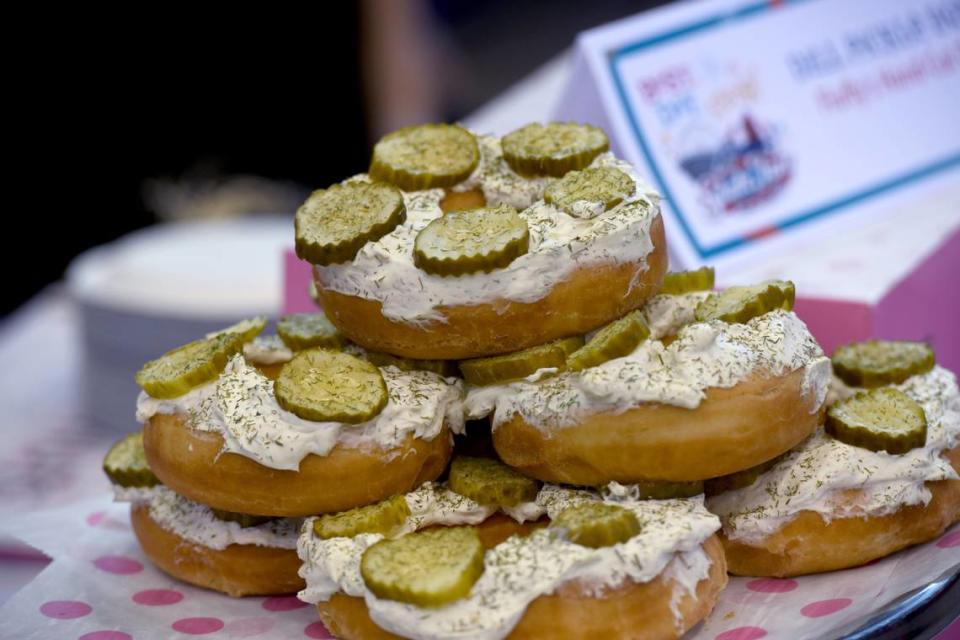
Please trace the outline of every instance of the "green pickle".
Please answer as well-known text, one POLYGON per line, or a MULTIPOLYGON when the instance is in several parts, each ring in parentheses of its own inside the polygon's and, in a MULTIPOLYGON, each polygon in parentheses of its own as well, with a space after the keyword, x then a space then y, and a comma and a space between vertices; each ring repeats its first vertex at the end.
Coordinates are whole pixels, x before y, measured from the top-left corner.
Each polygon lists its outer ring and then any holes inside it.
POLYGON ((493 208, 484 208, 449 213, 432 221, 417 233, 414 243, 414 264, 425 272, 442 276, 456 276, 479 272, 487 272, 508 266, 514 260, 529 250, 529 230, 526 222, 511 206, 501 205, 493 208))
POLYGON ((384 136, 374 147, 369 173, 374 180, 391 183, 405 191, 412 191, 453 186, 469 177, 476 168, 480 159, 479 147, 474 135, 461 126, 445 124, 425 124, 400 129, 384 136))
POLYGON ((762 475, 774 467, 790 453, 787 452, 758 465, 730 474, 709 479, 703 482, 706 496, 718 495, 722 493, 747 487, 751 485, 762 475))
POLYGON ((633 311, 621 318, 603 327, 582 347, 568 357, 565 368, 570 371, 578 371, 588 368, 597 366, 607 361, 629 355, 649 336, 649 330, 640 311, 633 311))
POLYGON ((241 345, 251 341, 255 338, 263 331, 268 322, 267 316, 257 316, 253 318, 243 320, 227 328, 207 335, 206 338, 211 338, 226 334, 233 336, 239 341, 241 345))
POLYGON ((370 546, 363 554, 360 565, 361 575, 367 587, 379 598, 397 601, 427 608, 440 607, 465 597, 482 574, 484 567, 484 548, 476 528, 468 527, 441 527, 417 532, 392 540, 382 540, 370 546))
POLYGON ((243 528, 255 527, 279 519, 278 517, 253 515, 251 514, 232 512, 210 507, 214 517, 222 521, 229 522, 234 522, 243 528))
POLYGON ((459 371, 455 361, 447 360, 412 359, 385 353, 365 350, 362 357, 378 367, 393 366, 404 371, 428 371, 446 377, 458 376, 459 371))
POLYGON ((510 167, 519 174, 527 176, 542 175, 560 177, 570 171, 582 169, 587 166, 601 153, 609 149, 609 141, 602 129, 586 124, 552 122, 547 124, 533 123, 512 132, 503 137, 502 144, 503 156, 510 167))
POLYGON ((591 548, 598 548, 612 546, 629 540, 640 532, 641 526, 635 514, 630 510, 620 506, 599 502, 587 502, 565 509, 551 522, 550 528, 565 532, 567 539, 574 543, 591 548))
POLYGON ((233 333, 218 333, 209 338, 198 340, 172 350, 157 359, 149 361, 137 372, 135 379, 138 385, 151 397, 159 399, 172 399, 185 394, 193 388, 215 380, 221 373, 232 356, 239 352, 243 344, 233 333))
POLYGON ((835 404, 828 410, 825 429, 828 434, 844 443, 873 451, 884 451, 891 454, 903 454, 926 445, 927 423, 923 408, 906 394, 894 388, 886 387, 863 392, 835 404))
POLYGON ((105 457, 103 464, 103 470, 113 484, 126 488, 152 487, 160 482, 150 469, 145 455, 142 430, 127 435, 112 446, 105 457))
POLYGON ((317 347, 337 349, 344 345, 345 339, 322 311, 314 313, 307 313, 293 314, 282 317, 277 324, 277 332, 284 344, 292 350, 297 351, 317 347))
POLYGON ((548 186, 544 193, 544 201, 548 204, 552 204, 571 215, 582 218, 592 217, 612 208, 634 193, 635 187, 633 179, 621 170, 611 167, 596 167, 568 173, 562 178, 548 186), (603 208, 599 211, 588 205, 598 205, 603 208), (581 203, 589 206, 584 209, 578 207, 581 203))
POLYGON ((640 481, 634 484, 638 490, 639 499, 646 499, 661 500, 687 498, 698 495, 704 492, 704 481, 689 481, 685 482, 667 481, 658 481, 640 481))
POLYGON ((303 419, 321 422, 331 421, 353 424, 365 422, 379 414, 387 403, 389 397, 385 381, 376 366, 359 358, 344 353, 323 349, 311 349, 299 352, 289 362, 285 363, 274 385, 275 396, 279 405, 303 419))
POLYGON ((402 193, 393 186, 383 183, 369 183, 357 181, 332 186, 327 189, 314 191, 298 210, 295 217, 295 249, 298 257, 316 265, 327 265, 351 261, 366 243, 378 240, 392 231, 406 220, 406 212, 402 193))
POLYGON ((702 301, 695 310, 695 317, 698 322, 717 320, 729 323, 745 323, 754 318, 778 309, 792 309, 794 293, 793 283, 788 281, 774 281, 756 285, 731 287, 702 301))
POLYGON ((323 515, 315 519, 313 525, 314 534, 321 539, 328 539, 338 537, 353 537, 366 533, 374 533, 390 536, 402 527, 411 513, 404 495, 396 495, 390 498, 375 504, 356 508, 339 513, 323 515))
POLYGON ((836 349, 832 357, 833 369, 837 376, 847 384, 852 386, 872 388, 892 384, 898 384, 915 375, 919 375, 929 371, 935 366, 935 355, 929 345, 920 342, 871 340, 865 342, 855 343, 842 346, 836 349))
POLYGON ((692 271, 668 272, 665 276, 658 294, 678 295, 692 292, 713 290, 715 282, 715 270, 711 267, 704 267, 692 271))
POLYGON ((451 464, 448 480, 448 485, 451 490, 484 506, 503 507, 513 507, 522 503, 535 501, 540 488, 540 483, 523 475, 497 460, 463 456, 458 456, 451 464))
POLYGON ((571 337, 508 354, 490 357, 467 360, 459 362, 460 371, 466 382, 478 386, 491 385, 527 377, 540 369, 547 368, 564 369, 568 356, 584 345, 582 337, 571 337))

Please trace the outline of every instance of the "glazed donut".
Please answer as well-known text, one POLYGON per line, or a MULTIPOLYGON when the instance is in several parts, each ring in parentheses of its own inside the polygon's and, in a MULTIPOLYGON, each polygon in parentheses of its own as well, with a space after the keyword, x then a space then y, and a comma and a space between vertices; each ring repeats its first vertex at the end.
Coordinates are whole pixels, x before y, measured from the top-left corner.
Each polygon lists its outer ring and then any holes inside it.
POLYGON ((960 518, 960 396, 952 373, 937 367, 931 372, 913 377, 897 387, 922 405, 928 421, 927 445, 899 455, 871 451, 840 442, 819 431, 749 486, 707 499, 709 508, 720 516, 724 526, 721 536, 731 572, 738 575, 786 577, 855 567, 908 547, 934 539, 960 518), (782 498, 786 493, 792 497, 789 503, 782 498))
POLYGON ((138 418, 145 423, 144 448, 151 469, 163 483, 192 500, 228 511, 259 515, 293 517, 346 510, 408 491, 444 472, 452 449, 451 432, 462 430, 461 384, 427 372, 404 372, 390 366, 381 370, 390 395, 384 410, 367 422, 352 425, 304 420, 280 408, 273 394, 273 383, 237 355, 229 363, 219 379, 171 400, 157 400, 142 392, 138 402, 138 418), (220 397, 229 384, 231 401, 227 407, 220 397))
MULTIPOLYGON (((490 521, 474 502, 460 496, 457 509, 447 510, 445 518, 425 518, 434 525, 476 522, 485 546, 487 570, 466 597, 436 610, 379 599, 366 589, 358 571, 363 551, 383 536, 378 534, 321 541, 312 533, 309 520, 297 544, 307 585, 300 598, 317 604, 322 621, 331 633, 346 640, 441 637, 447 627, 436 617, 454 615, 448 621, 462 633, 466 631, 504 638, 599 638, 604 637, 677 638, 706 616, 712 609, 727 580, 723 550, 715 535, 717 520, 703 508, 702 499, 657 501, 639 501, 632 488, 613 484, 601 494, 546 485, 533 503, 525 504, 512 515, 560 514, 571 505, 599 500, 632 509, 643 522, 640 533, 613 548, 587 549, 571 542, 560 543, 571 553, 582 555, 581 564, 559 567, 551 552, 512 555, 526 546, 557 545, 556 537, 546 531, 539 533, 521 532, 504 543, 504 535, 516 527, 501 516, 496 525, 501 534, 492 537, 483 535, 490 521), (511 583, 493 577, 483 586, 487 572, 501 571, 496 559, 499 551, 504 557, 540 558, 543 566, 518 568, 526 579, 511 583), (508 604, 509 611, 486 612, 484 590, 507 583, 523 593, 517 596, 522 602, 508 604), (626 562, 634 562, 643 575, 630 575, 626 562), (544 587, 541 569, 554 577, 544 587)), ((500 594, 495 607, 513 596, 500 594)), ((450 491, 435 484, 426 491, 450 491)), ((411 506, 430 502, 407 498, 411 506)), ((408 526, 399 535, 405 535, 416 527, 408 526)), ((410 519, 422 518, 424 513, 414 513, 410 519)))
POLYGON ((742 325, 717 321, 694 323, 679 329, 678 339, 668 345, 654 338, 679 328, 669 322, 650 322, 660 329, 630 354, 578 372, 570 372, 533 382, 526 380, 469 389, 465 406, 468 419, 493 413, 493 441, 501 460, 523 473, 545 481, 597 486, 608 482, 671 481, 697 481, 728 474, 766 462, 795 446, 822 424, 830 364, 805 326, 793 313, 778 310, 757 317, 742 325))
MULTIPOLYGON (((134 532, 144 552, 156 566, 166 573, 185 582, 236 597, 252 595, 276 595, 294 593, 305 586, 298 574, 300 563, 295 550, 300 520, 281 520, 243 528, 237 523, 218 520, 207 507, 190 501, 161 486, 155 488, 132 490, 139 493, 131 506, 131 520, 134 532)), ((117 489, 119 495, 131 490, 117 489)))
POLYGON ((480 161, 473 175, 454 187, 404 193, 407 220, 379 240, 367 242, 352 260, 313 268, 318 298, 326 314, 349 339, 370 350, 423 359, 460 359, 515 351, 563 337, 582 334, 640 307, 658 290, 667 267, 667 253, 658 197, 629 164, 616 159, 609 152, 598 154, 588 167, 618 169, 633 181, 633 193, 617 205, 601 213, 572 215, 543 200, 545 190, 556 178, 519 176, 504 159, 499 138, 479 135, 480 161), (449 277, 427 272, 414 265, 413 246, 418 231, 450 209, 466 209, 505 204, 515 207, 530 228, 529 250, 505 267, 449 277))

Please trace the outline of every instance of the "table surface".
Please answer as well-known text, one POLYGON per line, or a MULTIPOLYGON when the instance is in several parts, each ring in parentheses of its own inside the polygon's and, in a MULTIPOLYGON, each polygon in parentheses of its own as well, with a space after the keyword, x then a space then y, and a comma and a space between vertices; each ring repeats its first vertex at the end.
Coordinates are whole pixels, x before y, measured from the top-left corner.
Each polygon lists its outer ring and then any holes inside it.
MULTIPOLYGON (((106 492, 110 487, 100 470, 102 455, 115 434, 84 425, 90 422, 83 414, 79 395, 82 357, 77 312, 62 285, 52 285, 0 323, 0 359, 5 365, 0 372, 0 402, 4 408, 0 431, 0 507, 6 513, 53 507, 106 492)), ((465 120, 474 128, 488 131, 505 131, 530 120, 547 119, 563 86, 566 70, 566 55, 552 61, 511 90, 465 120)), ((47 560, 41 554, 12 540, 0 537, 0 603, 5 601, 46 566, 47 560)), ((937 638, 960 638, 960 618, 937 638)))

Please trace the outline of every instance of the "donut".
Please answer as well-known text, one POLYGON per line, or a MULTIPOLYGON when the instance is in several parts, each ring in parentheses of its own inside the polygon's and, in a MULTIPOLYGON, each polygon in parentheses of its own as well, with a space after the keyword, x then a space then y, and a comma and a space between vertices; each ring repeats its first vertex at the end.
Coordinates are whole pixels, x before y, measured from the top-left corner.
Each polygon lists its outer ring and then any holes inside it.
POLYGON ((305 586, 298 574, 300 563, 295 549, 301 521, 297 519, 282 519, 245 527, 235 522, 217 519, 209 508, 178 495, 166 487, 157 486, 145 489, 116 489, 119 499, 131 501, 131 521, 134 532, 144 552, 159 569, 184 582, 237 597, 252 595, 276 595, 294 593, 305 586))
POLYGON ((543 481, 596 486, 612 481, 627 483, 650 481, 692 482, 729 474, 777 457, 807 438, 823 422, 830 363, 803 323, 792 311, 775 310, 742 323, 717 321, 685 323, 704 294, 654 297, 648 313, 652 334, 630 354, 580 371, 569 371, 534 381, 524 379, 495 385, 468 387, 465 410, 469 419, 492 414, 493 442, 500 459, 523 473, 543 481), (676 332, 677 338, 668 344, 662 339, 676 332))
POLYGON ((606 152, 596 154, 583 170, 615 170, 630 181, 629 193, 607 211, 545 202, 545 190, 562 177, 519 175, 505 159, 500 138, 476 135, 480 159, 473 173, 451 187, 402 192, 407 219, 384 236, 365 243, 350 260, 329 264, 315 264, 314 275, 318 300, 329 318, 349 339, 370 350, 423 359, 460 359, 515 351, 566 336, 583 334, 639 307, 658 290, 667 266, 667 253, 658 197, 629 164, 606 152), (415 264, 414 245, 418 233, 446 211, 508 205, 515 208, 530 231, 527 251, 501 267, 459 275, 440 275, 426 271, 415 264))
POLYGON ((435 483, 419 490, 440 497, 426 500, 422 495, 407 496, 412 512, 407 525, 393 535, 399 538, 416 530, 418 520, 431 527, 476 523, 486 550, 484 572, 466 596, 436 609, 376 597, 359 574, 362 554, 384 536, 377 533, 321 540, 312 530, 310 519, 303 527, 298 547, 307 586, 300 594, 300 599, 317 604, 320 617, 331 634, 346 639, 445 637, 457 632, 496 638, 599 638, 604 637, 677 638, 705 617, 712 609, 727 580, 723 550, 715 535, 719 522, 704 508, 702 498, 657 501, 637 499, 635 488, 614 484, 599 492, 544 485, 534 501, 510 512, 511 519, 546 515, 555 521, 568 508, 586 503, 613 505, 633 512, 641 523, 640 532, 612 546, 589 548, 557 536, 556 531, 539 526, 504 539, 502 534, 487 540, 482 533, 493 520, 501 530, 510 530, 509 520, 499 513, 500 519, 464 496, 448 498, 451 490, 435 483), (521 579, 510 581, 509 572, 522 572, 521 579), (430 516, 431 509, 443 512, 441 516, 430 516), (512 558, 514 565, 501 559, 512 558))
MULTIPOLYGON (((721 536, 731 572, 738 575, 786 577, 854 567, 936 538, 960 518, 960 394, 953 373, 939 367, 894 386, 921 405, 927 420, 926 444, 899 455, 873 451, 842 442, 819 430, 749 486, 708 498, 708 507, 720 516, 724 526, 721 536)), ((832 385, 832 396, 843 397, 851 392, 832 385)))
POLYGON ((137 403, 137 419, 144 424, 144 447, 148 463, 160 481, 188 499, 227 511, 268 516, 297 517, 344 510, 408 491, 442 474, 451 455, 452 433, 462 431, 461 383, 425 371, 402 371, 394 367, 379 368, 386 389, 384 406, 374 417, 361 423, 321 422, 303 418, 280 407, 274 392, 275 383, 238 354, 229 360, 219 377, 172 399, 157 399, 142 391, 137 403))

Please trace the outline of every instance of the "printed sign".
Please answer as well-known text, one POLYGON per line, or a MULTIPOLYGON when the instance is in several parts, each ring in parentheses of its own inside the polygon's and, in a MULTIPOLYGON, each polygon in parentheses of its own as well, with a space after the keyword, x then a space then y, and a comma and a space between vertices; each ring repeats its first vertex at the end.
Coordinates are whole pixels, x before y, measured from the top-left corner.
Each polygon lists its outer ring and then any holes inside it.
POLYGON ((642 169, 664 195, 671 251, 686 265, 721 262, 761 255, 804 230, 837 228, 875 214, 871 208, 883 196, 940 179, 960 180, 960 0, 804 0, 792 2, 714 2, 686 3, 586 32, 578 43, 578 72, 590 75, 603 104, 605 124, 612 129, 619 151, 642 169))

